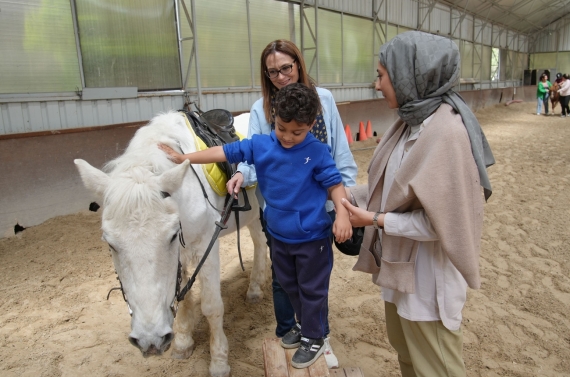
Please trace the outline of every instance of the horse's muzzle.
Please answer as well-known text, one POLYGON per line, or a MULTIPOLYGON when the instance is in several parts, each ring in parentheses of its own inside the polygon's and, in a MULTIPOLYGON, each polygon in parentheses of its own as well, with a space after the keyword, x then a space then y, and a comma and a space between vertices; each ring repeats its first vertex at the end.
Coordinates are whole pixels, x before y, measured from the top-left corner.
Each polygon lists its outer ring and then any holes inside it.
POLYGON ((133 337, 129 337, 129 342, 140 350, 144 357, 155 356, 161 355, 169 349, 174 336, 172 332, 162 337, 159 345, 152 344, 145 349, 140 344, 138 339, 133 337))

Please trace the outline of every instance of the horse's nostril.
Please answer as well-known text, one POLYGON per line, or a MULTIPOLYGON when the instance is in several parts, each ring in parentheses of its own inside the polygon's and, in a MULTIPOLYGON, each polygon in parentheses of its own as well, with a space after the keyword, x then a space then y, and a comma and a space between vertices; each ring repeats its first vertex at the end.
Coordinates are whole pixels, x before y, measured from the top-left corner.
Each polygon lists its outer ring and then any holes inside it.
POLYGON ((170 344, 173 338, 173 334, 172 332, 167 334, 163 337, 163 346, 170 344))
POLYGON ((129 342, 134 346, 140 349, 141 348, 138 343, 138 339, 133 337, 130 337, 129 335, 129 342))

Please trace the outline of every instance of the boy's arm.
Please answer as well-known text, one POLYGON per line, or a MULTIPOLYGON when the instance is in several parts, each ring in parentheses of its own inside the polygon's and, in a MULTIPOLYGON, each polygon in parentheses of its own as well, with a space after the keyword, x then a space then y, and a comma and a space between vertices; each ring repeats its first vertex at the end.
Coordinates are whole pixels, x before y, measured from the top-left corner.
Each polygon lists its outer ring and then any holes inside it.
POLYGON ((346 199, 346 192, 344 187, 342 183, 332 186, 329 190, 331 198, 335 205, 336 217, 335 221, 333 225, 333 234, 335 235, 336 241, 340 243, 344 242, 349 239, 352 235, 352 228, 349 217, 349 213, 347 209, 342 204, 342 199, 346 199))
POLYGON ((167 145, 163 144, 160 144, 157 146, 167 154, 169 159, 178 164, 182 163, 183 161, 188 160, 193 164, 203 164, 210 163, 227 161, 227 159, 222 146, 218 146, 212 147, 202 151, 191 153, 185 154, 183 155, 175 151, 167 145))

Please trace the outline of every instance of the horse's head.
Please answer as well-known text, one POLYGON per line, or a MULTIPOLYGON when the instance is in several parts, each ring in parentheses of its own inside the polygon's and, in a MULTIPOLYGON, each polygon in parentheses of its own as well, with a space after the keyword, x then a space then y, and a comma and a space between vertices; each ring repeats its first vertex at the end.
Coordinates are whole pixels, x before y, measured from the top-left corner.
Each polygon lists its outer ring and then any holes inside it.
POLYGON ((141 350, 144 356, 159 354, 167 350, 173 337, 171 305, 175 299, 175 295, 179 255, 179 240, 180 225, 177 203, 168 195, 180 187, 189 164, 185 162, 156 175, 150 169, 139 166, 132 166, 126 169, 115 169, 108 174, 92 166, 83 160, 77 159, 75 162, 85 186, 97 195, 103 204, 102 222, 103 238, 109 245, 115 268, 120 280, 125 297, 132 315, 131 324, 130 342, 141 350))

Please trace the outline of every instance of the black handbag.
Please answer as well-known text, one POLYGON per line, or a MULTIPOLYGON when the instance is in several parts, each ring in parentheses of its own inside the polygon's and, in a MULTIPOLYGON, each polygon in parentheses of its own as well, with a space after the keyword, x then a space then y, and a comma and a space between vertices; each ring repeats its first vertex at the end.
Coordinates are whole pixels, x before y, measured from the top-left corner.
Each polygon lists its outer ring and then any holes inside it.
POLYGON ((335 238, 334 243, 338 250, 344 254, 351 256, 355 256, 359 255, 359 252, 363 241, 364 231, 364 227, 352 227, 353 233, 351 238, 342 243, 338 243, 335 238))

